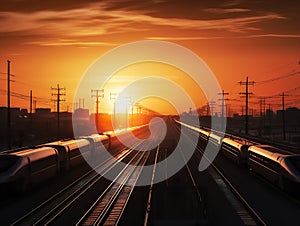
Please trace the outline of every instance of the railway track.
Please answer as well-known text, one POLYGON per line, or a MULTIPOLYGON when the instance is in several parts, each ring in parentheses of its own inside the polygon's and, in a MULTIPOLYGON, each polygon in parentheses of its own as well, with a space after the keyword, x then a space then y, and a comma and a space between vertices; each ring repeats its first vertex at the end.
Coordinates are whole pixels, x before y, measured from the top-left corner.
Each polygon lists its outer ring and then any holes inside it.
POLYGON ((147 204, 146 211, 144 219, 144 226, 147 226, 148 224, 149 215, 151 210, 152 193, 153 189, 154 181, 156 166, 158 160, 159 146, 158 146, 156 150, 155 158, 154 160, 153 169, 152 173, 150 186, 149 191, 148 197, 147 200, 147 204))
MULTIPOLYGON (((231 204, 242 221, 246 225, 267 225, 263 219, 251 205, 247 201, 245 197, 243 197, 239 191, 221 171, 215 164, 210 161, 208 157, 204 154, 205 145, 198 145, 196 151, 196 155, 199 159, 204 158, 210 163, 211 167, 208 169, 210 174, 213 178, 219 187, 223 192, 228 200, 231 204)), ((188 135, 184 134, 188 140, 190 139, 188 135)))
POLYGON ((146 152, 138 152, 127 165, 118 175, 115 181, 111 182, 107 188, 86 212, 82 217, 77 223, 76 225, 117 225, 119 222, 137 181, 141 172, 142 168, 145 164, 149 156, 150 152, 148 151, 146 152), (136 166, 142 166, 140 167, 134 167, 136 166))
POLYGON ((202 225, 207 223, 207 219, 205 216, 205 209, 202 195, 194 175, 191 169, 187 163, 186 156, 184 156, 182 147, 176 150, 178 153, 177 159, 178 163, 183 164, 183 166, 177 173, 172 176, 168 175, 169 169, 173 166, 174 162, 168 158, 174 150, 173 149, 178 143, 179 137, 177 136, 178 132, 174 126, 171 123, 167 129, 173 131, 167 138, 167 139, 160 144, 160 151, 156 153, 152 175, 152 182, 150 185, 146 211, 143 224, 144 226, 149 225, 202 225), (161 182, 153 185, 156 176, 166 178, 161 182), (164 160, 164 164, 159 166, 158 171, 156 171, 156 163, 162 163, 164 160), (162 168, 166 168, 165 172, 162 168))
MULTIPOLYGON (((197 184, 191 169, 190 168, 188 164, 188 162, 183 153, 181 149, 181 154, 183 159, 185 163, 185 166, 187 170, 189 176, 192 182, 194 190, 196 191, 198 200, 200 201, 198 202, 202 202, 202 198, 200 192, 198 188, 199 186, 197 184)), ((177 127, 179 126, 174 125, 174 129, 180 134, 180 128, 177 127)), ((178 141, 179 143, 179 138, 178 141)))
POLYGON ((111 170, 120 162, 130 155, 133 151, 135 147, 128 149, 123 149, 117 154, 112 158, 107 160, 96 168, 97 171, 102 173, 99 175, 95 170, 91 170, 66 187, 58 193, 51 197, 29 212, 25 215, 13 222, 11 225, 44 225, 49 224, 54 221, 88 190, 99 181, 104 177, 101 176, 107 173, 111 170))
MULTIPOLYGON (((193 188, 196 191, 198 203, 200 203, 202 207, 202 212, 204 220, 202 223, 205 224, 208 222, 203 222, 207 220, 207 210, 205 206, 204 200, 204 196, 203 198, 202 195, 199 189, 199 185, 197 183, 197 179, 196 181, 194 174, 193 176, 193 172, 190 167, 188 163, 188 161, 185 157, 182 151, 181 149, 181 154, 183 159, 185 163, 185 166, 187 170, 189 176, 192 182, 193 188)), ((180 135, 181 131, 180 128, 175 124, 174 127, 174 128, 180 135)))

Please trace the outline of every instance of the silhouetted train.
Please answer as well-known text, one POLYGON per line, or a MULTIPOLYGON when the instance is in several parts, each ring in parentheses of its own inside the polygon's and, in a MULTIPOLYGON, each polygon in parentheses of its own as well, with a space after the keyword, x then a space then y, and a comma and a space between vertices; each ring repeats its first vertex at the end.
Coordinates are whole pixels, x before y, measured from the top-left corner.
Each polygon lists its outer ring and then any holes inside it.
POLYGON ((288 191, 293 191, 300 188, 300 155, 296 154, 267 145, 259 145, 239 138, 227 137, 222 138, 216 134, 202 129, 197 129, 200 139, 206 141, 210 140, 214 145, 221 145, 221 152, 226 156, 238 164, 247 167, 254 172, 262 176, 269 181, 277 185, 282 189, 288 191))
POLYGON ((90 136, 82 137, 78 139, 72 139, 64 140, 43 144, 35 147, 19 149, 5 152, 0 154, 0 185, 6 188, 11 188, 15 190, 22 191, 26 190, 31 185, 39 183, 44 180, 59 174, 59 173, 84 162, 84 157, 100 150, 103 144, 105 148, 109 149, 111 145, 111 140, 110 135, 94 134, 90 136))
POLYGON ((291 191, 295 191, 299 188, 300 180, 300 156, 268 145, 257 145, 255 146, 250 146, 248 150, 249 153, 248 158, 248 165, 252 170, 261 175, 273 183, 276 183, 281 189, 291 191))

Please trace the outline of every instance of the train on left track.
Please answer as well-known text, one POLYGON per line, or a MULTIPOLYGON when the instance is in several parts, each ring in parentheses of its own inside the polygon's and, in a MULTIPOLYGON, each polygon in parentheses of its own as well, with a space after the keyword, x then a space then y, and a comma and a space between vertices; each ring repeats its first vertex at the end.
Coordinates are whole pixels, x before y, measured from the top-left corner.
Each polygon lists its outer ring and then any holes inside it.
POLYGON ((95 134, 88 136, 80 137, 77 139, 68 139, 47 143, 32 147, 6 151, 0 154, 0 186, 8 190, 18 191, 18 192, 27 190, 31 186, 40 183, 45 180, 58 175, 63 172, 84 162, 85 155, 91 155, 96 152, 98 152, 104 147, 109 150, 111 143, 111 136, 107 134, 95 134))

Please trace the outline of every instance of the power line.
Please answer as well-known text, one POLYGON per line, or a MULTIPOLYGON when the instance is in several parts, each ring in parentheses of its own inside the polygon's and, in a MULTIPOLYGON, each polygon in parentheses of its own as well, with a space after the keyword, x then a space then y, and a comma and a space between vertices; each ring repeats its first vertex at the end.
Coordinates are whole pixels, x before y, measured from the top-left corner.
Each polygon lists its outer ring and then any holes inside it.
POLYGON ((211 101, 207 102, 207 117, 209 114, 209 109, 211 112, 211 116, 213 116, 216 103, 215 101, 211 101))
MULTIPOLYGON (((96 127, 98 132, 99 130, 99 98, 104 98, 104 89, 93 89, 91 90, 92 96, 91 95, 92 99, 94 96, 96 99, 96 127)), ((80 106, 80 103, 79 104, 80 106)))
MULTIPOLYGON (((0 74, 3 74, 7 75, 7 72, 0 72, 0 74)), ((9 75, 12 77, 16 77, 16 75, 12 74, 9 75)))
POLYGON ((221 104, 222 109, 221 112, 221 118, 222 122, 221 126, 223 127, 224 123, 224 118, 225 104, 225 100, 229 100, 228 98, 226 99, 225 96, 230 94, 228 92, 224 92, 224 90, 222 90, 222 93, 219 93, 217 94, 221 95, 221 99, 218 100, 222 101, 221 104))
POLYGON ((300 74, 300 71, 295 71, 297 72, 293 72, 288 74, 283 75, 273 78, 258 82, 256 82, 260 85, 265 84, 271 82, 277 81, 278 80, 287 78, 293 76, 300 74))
POLYGON ((224 118, 225 104, 225 100, 229 100, 229 99, 224 97, 227 95, 229 95, 229 93, 228 92, 224 92, 224 90, 222 90, 222 93, 218 93, 218 95, 221 95, 221 99, 218 100, 223 102, 220 103, 222 103, 221 106, 222 108, 221 117, 224 118))
MULTIPOLYGON (((12 97, 13 97, 24 100, 28 100, 29 97, 30 99, 30 95, 28 95, 16 92, 10 91, 11 98, 12 97)), ((39 100, 37 101, 44 103, 49 103, 49 99, 48 98, 36 97, 31 97, 35 100, 39 100)), ((0 90, 0 95, 5 95, 7 94, 7 90, 1 89, 0 90)))
MULTIPOLYGON (((284 93, 289 93, 293 91, 300 90, 300 86, 284 91, 284 93)), ((282 95, 282 93, 277 93, 279 94, 269 95, 271 96, 266 96, 266 98, 273 98, 278 97, 282 95)))
POLYGON ((248 98, 249 94, 253 94, 251 93, 249 93, 248 88, 249 85, 253 85, 256 83, 253 81, 249 82, 248 80, 248 76, 247 75, 246 80, 245 82, 240 81, 240 83, 239 81, 240 85, 245 85, 246 89, 245 88, 245 92, 242 92, 239 94, 246 95, 246 107, 245 122, 245 134, 248 134, 248 98))
POLYGON ((60 103, 61 101, 65 101, 65 99, 61 99, 61 96, 66 96, 66 94, 61 92, 66 90, 66 88, 60 88, 58 83, 57 88, 53 88, 51 87, 52 92, 52 96, 55 96, 55 99, 51 99, 51 101, 53 101, 57 103, 57 134, 59 140, 60 138, 60 103))
POLYGON ((10 97, 10 75, 10 62, 11 61, 7 60, 7 143, 8 149, 11 149, 11 120, 10 97))
POLYGON ((110 101, 113 101, 113 127, 116 127, 116 100, 118 96, 118 93, 114 93, 110 92, 110 101))
POLYGON ((285 125, 285 96, 286 96, 284 92, 281 94, 282 100, 282 124, 283 140, 287 139, 286 138, 286 134, 285 125))

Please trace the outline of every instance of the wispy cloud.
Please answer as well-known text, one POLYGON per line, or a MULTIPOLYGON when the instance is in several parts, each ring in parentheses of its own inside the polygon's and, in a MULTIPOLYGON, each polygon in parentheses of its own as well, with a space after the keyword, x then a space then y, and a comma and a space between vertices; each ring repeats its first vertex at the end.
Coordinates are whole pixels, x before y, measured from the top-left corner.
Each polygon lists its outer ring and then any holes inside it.
POLYGON ((251 12, 251 10, 250 9, 242 8, 206 8, 208 9, 204 9, 203 11, 211 13, 221 14, 232 13, 238 13, 247 12, 251 12))
POLYGON ((204 20, 175 19, 157 18, 141 15, 137 15, 136 18, 149 23, 157 25, 162 25, 175 27, 183 29, 206 30, 224 30, 232 32, 242 32, 252 30, 259 30, 259 28, 252 26, 253 24, 265 21, 279 19, 286 19, 282 16, 275 14, 271 13, 263 16, 252 16, 240 18, 228 18, 224 19, 204 20))
POLYGON ((269 38, 267 37, 274 38, 300 38, 300 34, 259 34, 255 35, 249 35, 239 36, 241 35, 228 37, 214 36, 183 36, 179 37, 169 36, 158 36, 148 37, 147 39, 153 40, 172 41, 183 41, 200 40, 204 40, 223 39, 228 39, 226 38, 234 39, 238 39, 257 38, 269 38))
POLYGON ((116 46, 121 45, 117 43, 103 42, 83 41, 73 41, 63 40, 60 40, 56 41, 44 41, 28 42, 24 44, 32 45, 49 46, 80 46, 84 47, 91 46, 116 46))
POLYGON ((178 41, 195 40, 200 40, 217 39, 222 39, 225 37, 209 37, 211 36, 204 37, 200 36, 184 37, 175 37, 167 36, 169 37, 165 36, 157 36, 155 37, 149 37, 146 39, 155 40, 163 40, 174 41, 178 41))
MULTIPOLYGON (((208 19, 168 18, 149 16, 147 11, 142 11, 106 10, 106 3, 92 3, 83 8, 71 9, 63 11, 39 11, 29 14, 14 12, 0 12, 1 21, 0 33, 12 32, 22 34, 28 34, 38 37, 47 37, 47 40, 35 40, 26 43, 51 46, 70 45, 86 46, 93 45, 115 45, 115 43, 103 42, 96 42, 93 40, 83 40, 84 38, 93 36, 97 38, 118 33, 135 32, 158 30, 162 27, 168 27, 172 29, 199 31, 204 30, 233 32, 237 33, 260 30, 259 23, 275 20, 282 20, 287 18, 275 13, 267 13, 264 15, 250 15, 242 17, 215 19, 208 19), (72 41, 56 41, 61 39, 72 39, 72 41)), ((245 12, 250 10, 243 8, 220 9, 219 8, 208 8, 206 11, 217 13, 245 12)), ((175 40, 192 39, 188 37, 175 37, 171 40, 175 40)), ((207 39, 208 37, 194 37, 194 39, 207 39)), ((220 37, 210 37, 215 39, 220 37)))
POLYGON ((300 38, 300 34, 259 34, 257 35, 253 35, 245 36, 245 38, 256 38, 265 37, 280 38, 300 38))

